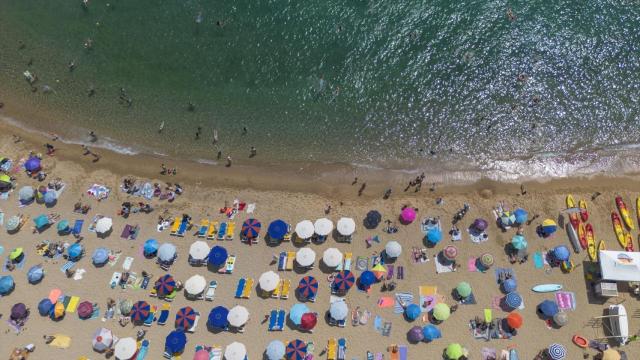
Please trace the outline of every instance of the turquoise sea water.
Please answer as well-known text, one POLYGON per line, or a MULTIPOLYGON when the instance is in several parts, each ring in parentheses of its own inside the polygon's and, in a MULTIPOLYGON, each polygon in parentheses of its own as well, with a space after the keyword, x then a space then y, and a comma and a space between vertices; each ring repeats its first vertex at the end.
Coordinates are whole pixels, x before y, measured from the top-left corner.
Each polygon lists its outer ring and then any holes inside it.
POLYGON ((640 8, 635 1, 455 1, 162 1, 90 1, 86 9, 80 1, 0 0, 0 89, 16 93, 37 110, 54 109, 64 115, 47 124, 26 123, 82 142, 90 128, 109 141, 102 145, 197 159, 214 160, 218 149, 239 159, 248 157, 250 145, 258 148, 256 161, 275 163, 294 161, 346 162, 360 165, 406 169, 427 168, 430 173, 452 174, 456 178, 485 176, 510 179, 522 176, 557 176, 613 170, 638 170, 637 150, 640 139, 640 8), (39 77, 34 94, 22 75, 28 69, 39 77), (122 87, 132 106, 119 99, 122 87), (219 143, 212 145, 213 129, 218 131, 219 143), (195 140, 196 127, 202 126, 202 138, 195 140), (161 122, 166 123, 163 135, 156 132, 161 122), (82 46, 89 38, 93 42, 90 51, 82 46), (95 87, 95 96, 87 96, 88 88, 95 87), (67 67, 72 60, 76 66, 72 72, 67 67), (506 16, 510 7, 515 20, 506 16))

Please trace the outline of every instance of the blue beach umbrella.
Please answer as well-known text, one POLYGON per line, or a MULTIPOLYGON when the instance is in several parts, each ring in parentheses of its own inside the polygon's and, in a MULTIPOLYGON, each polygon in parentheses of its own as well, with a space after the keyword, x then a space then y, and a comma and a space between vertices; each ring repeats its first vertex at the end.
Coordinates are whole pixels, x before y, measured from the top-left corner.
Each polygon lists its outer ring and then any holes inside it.
POLYGON ((434 245, 438 243, 442 240, 442 233, 439 229, 435 228, 428 230, 426 237, 428 242, 434 245))
POLYGON ((146 240, 143 246, 143 252, 145 256, 153 256, 157 251, 159 247, 159 244, 157 240, 153 239, 149 239, 147 240, 146 240))
POLYGON ((567 352, 566 348, 563 345, 556 343, 552 344, 551 344, 547 350, 549 357, 553 360, 562 360, 566 358, 567 352))
POLYGON ((179 354, 183 352, 186 344, 187 340, 185 333, 180 329, 172 331, 166 338, 165 341, 165 351, 171 355, 179 354))
POLYGON ((40 315, 43 316, 48 316, 53 306, 52 302, 47 298, 43 298, 38 304, 38 310, 40 315))
POLYGON ((40 169, 41 167, 41 161, 39 158, 35 157, 31 157, 25 162, 24 166, 26 170, 32 172, 40 169))
POLYGON ((555 221, 551 219, 545 219, 542 224, 541 227, 542 232, 544 236, 548 236, 554 233, 557 229, 557 225, 555 221))
POLYGON ((57 225, 57 231, 62 234, 70 231, 69 221, 67 220, 61 220, 57 225))
POLYGON ((359 278, 359 282, 362 287, 367 287, 375 283, 376 279, 375 274, 371 271, 367 270, 363 272, 362 272, 359 278))
POLYGON ((217 306, 210 311, 207 324, 210 327, 214 328, 223 329, 227 328, 229 324, 227 319, 229 311, 228 309, 222 306, 217 306))
POLYGON ((292 306, 290 310, 289 316, 291 320, 295 325, 299 325, 301 324, 301 320, 303 315, 310 312, 309 308, 304 304, 298 303, 292 306))
POLYGON ((24 204, 31 202, 34 198, 35 192, 34 188, 30 186, 24 186, 19 190, 18 195, 20 202, 24 204))
POLYGON ((505 304, 511 308, 514 309, 518 308, 522 303, 522 297, 516 292, 509 292, 505 297, 505 304))
POLYGON ((158 296, 165 296, 171 294, 175 288, 176 283, 173 277, 169 274, 165 274, 160 278, 156 282, 154 288, 156 289, 158 296))
POLYGON ((267 357, 268 360, 280 360, 284 357, 286 353, 286 349, 284 343, 281 341, 277 340, 273 340, 267 345, 265 353, 267 357))
POLYGON ((73 243, 67 250, 69 260, 74 261, 78 260, 82 255, 83 251, 83 249, 82 245, 78 243, 73 243))
POLYGON ((191 328, 194 324, 197 315, 195 310, 188 306, 181 309, 176 313, 175 325, 176 329, 181 328, 186 330, 191 328))
POLYGON ((500 223, 502 227, 509 227, 513 225, 516 221, 516 218, 514 214, 509 211, 504 211, 506 212, 503 212, 499 219, 500 223))
POLYGON ((248 219, 242 224, 241 235, 246 238, 251 239, 252 239, 257 237, 259 233, 261 228, 261 224, 258 220, 254 219, 248 219))
POLYGON ((94 251, 94 252, 92 256, 92 262, 96 265, 104 265, 108 260, 109 254, 109 250, 105 248, 99 248, 94 251))
POLYGON ((307 351, 307 346, 305 342, 299 339, 294 339, 296 340, 291 341, 287 344, 286 351, 286 360, 302 360, 305 358, 307 351))
POLYGON ((516 249, 517 250, 527 249, 528 244, 524 236, 520 235, 514 235, 511 240, 512 247, 516 249))
POLYGON ((289 227, 287 223, 284 221, 279 219, 270 223, 270 224, 267 231, 270 238, 277 240, 282 240, 288 231, 289 227))
POLYGON ((131 312, 131 320, 135 323, 141 323, 145 321, 149 315, 150 311, 150 304, 145 301, 139 301, 133 304, 131 312))
POLYGON ((304 276, 300 281, 297 289, 300 295, 301 296, 306 299, 311 299, 315 298, 318 290, 318 286, 319 286, 318 282, 314 277, 310 276, 304 276))
POLYGON ((559 310, 558 305, 553 301, 549 300, 545 300, 539 304, 537 310, 538 312, 548 318, 552 317, 559 312, 559 310))
POLYGON ((57 195, 55 192, 55 191, 50 190, 46 192, 43 197, 43 200, 46 205, 51 206, 55 204, 57 200, 57 195))
POLYGON ((528 215, 527 211, 521 208, 517 208, 513 213, 515 217, 515 221, 517 224, 521 224, 521 225, 526 223, 528 219, 528 215))
POLYGON ((517 288, 517 283, 515 279, 511 278, 507 279, 502 283, 503 290, 505 293, 509 293, 514 292, 517 288))
POLYGON ((0 295, 5 295, 12 291, 15 285, 12 276, 8 275, 10 276, 0 276, 0 295))
POLYGON ((227 250, 223 247, 219 246, 214 246, 210 251, 208 257, 208 263, 214 266, 220 266, 224 264, 225 264, 226 260, 227 260, 228 256, 227 250))
POLYGON ((347 270, 343 270, 338 273, 335 277, 332 285, 335 291, 342 292, 349 290, 355 282, 355 276, 351 271, 347 270))
POLYGON ((48 217, 44 214, 42 214, 33 219, 35 227, 39 230, 48 225, 49 225, 49 221, 48 217))
POLYGON ((556 259, 560 261, 564 261, 568 260, 570 256, 570 252, 568 248, 564 245, 560 245, 560 246, 555 247, 553 251, 553 254, 556 259))
POLYGON ((421 309, 419 305, 415 304, 410 304, 406 307, 405 312, 405 314, 406 318, 410 321, 412 321, 418 318, 421 314, 421 309))
POLYGON ((44 276, 44 271, 41 265, 35 265, 28 270, 27 276, 29 283, 34 284, 35 284, 41 281, 44 276))
POLYGON ((434 325, 431 324, 424 326, 423 329, 424 340, 429 342, 430 341, 441 338, 442 335, 440 330, 434 325))

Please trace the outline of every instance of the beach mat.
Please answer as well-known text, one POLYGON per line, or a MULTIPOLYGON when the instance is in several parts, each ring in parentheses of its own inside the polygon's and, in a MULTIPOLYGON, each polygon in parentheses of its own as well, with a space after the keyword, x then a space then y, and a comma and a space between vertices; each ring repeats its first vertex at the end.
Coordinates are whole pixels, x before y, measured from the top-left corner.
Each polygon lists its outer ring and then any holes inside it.
POLYGON ((68 269, 69 270, 74 267, 76 263, 72 261, 68 261, 68 262, 62 265, 60 269, 61 271, 61 272, 65 273, 68 269))
POLYGON ((476 265, 477 261, 477 258, 475 257, 471 257, 470 259, 469 257, 467 264, 467 268, 469 272, 477 272, 480 270, 478 270, 476 265))
POLYGON ((557 303, 559 308, 563 310, 569 310, 573 311, 576 310, 576 304, 575 293, 571 292, 560 291, 555 294, 556 302, 557 303))
POLYGON ((395 294, 395 298, 394 311, 395 314, 400 314, 404 313, 404 309, 398 300, 400 300, 406 304, 409 304, 413 302, 414 297, 415 296, 411 293, 400 292, 395 294))
POLYGON ((368 265, 369 259, 366 257, 358 256, 356 262, 356 269, 359 271, 364 271, 368 270, 368 265))
POLYGON ((79 304, 80 298, 77 296, 72 296, 71 298, 70 296, 69 302, 66 306, 66 310, 65 311, 69 313, 75 313, 76 310, 79 304))
POLYGON ((434 263, 436 269, 436 273, 441 274, 439 273, 444 273, 453 272, 454 270, 453 264, 448 265, 446 264, 442 264, 437 256, 436 255, 434 263))
POLYGON ((391 297, 382 297, 378 300, 377 305, 380 308, 386 308, 393 307, 395 303, 395 300, 391 297))
POLYGON ((534 253, 533 258, 534 267, 537 269, 542 269, 544 266, 544 260, 543 256, 541 252, 538 251, 534 253))

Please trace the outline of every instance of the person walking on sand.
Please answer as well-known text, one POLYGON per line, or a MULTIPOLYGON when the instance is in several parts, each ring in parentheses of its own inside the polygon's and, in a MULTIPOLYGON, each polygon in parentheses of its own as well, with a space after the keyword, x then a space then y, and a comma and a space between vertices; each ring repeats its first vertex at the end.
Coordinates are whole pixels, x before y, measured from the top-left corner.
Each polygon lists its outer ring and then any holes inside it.
POLYGON ((96 142, 98 138, 97 137, 97 136, 94 131, 90 131, 89 135, 91 143, 92 142, 96 142))
POLYGON ((358 196, 361 196, 366 187, 366 182, 363 182, 358 192, 358 196))
POLYGON ((231 167, 232 163, 232 159, 231 156, 227 156, 227 160, 226 167, 231 167))
POLYGON ((83 150, 84 150, 83 156, 84 154, 85 156, 91 154, 91 150, 85 145, 83 145, 85 144, 81 145, 83 150))
POLYGON ((220 160, 222 156, 222 151, 218 150, 217 155, 217 160, 220 160))
POLYGON ((167 171, 167 168, 165 164, 163 164, 165 163, 161 164, 161 170, 160 174, 162 175, 166 175, 167 171))

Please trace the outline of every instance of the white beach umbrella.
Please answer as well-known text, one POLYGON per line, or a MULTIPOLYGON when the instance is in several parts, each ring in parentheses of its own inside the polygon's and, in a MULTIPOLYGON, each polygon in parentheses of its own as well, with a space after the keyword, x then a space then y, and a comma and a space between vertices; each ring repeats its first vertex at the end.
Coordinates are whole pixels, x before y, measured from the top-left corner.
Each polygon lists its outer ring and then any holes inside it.
POLYGON ((207 285, 206 279, 200 275, 194 275, 185 282, 184 287, 186 292, 191 295, 197 295, 203 292, 207 285))
POLYGON ((105 351, 112 346, 114 338, 111 330, 104 328, 99 328, 94 334, 92 342, 93 349, 98 352, 102 352, 105 351))
POLYGON ((96 232, 100 234, 103 234, 111 230, 113 224, 113 220, 112 219, 107 217, 104 217, 99 219, 96 223, 95 228, 96 232))
POLYGON ((330 234, 333 229, 333 222, 330 220, 326 218, 319 218, 321 219, 317 219, 314 225, 315 233, 316 233, 321 236, 325 236, 330 234))
POLYGON ((297 251, 295 260, 300 266, 305 267, 311 266, 315 261, 316 255, 315 251, 310 248, 306 247, 302 248, 297 251))
POLYGON ((127 337, 119 340, 116 344, 114 350, 114 354, 117 360, 130 360, 135 354, 137 350, 137 344, 135 339, 131 337, 127 337))
POLYGON ((347 319, 346 318, 348 314, 348 307, 345 301, 338 301, 331 303, 329 311, 332 318, 338 321, 343 321, 341 320, 347 319))
POLYGON ((163 243, 158 249, 157 254, 158 258, 162 261, 167 262, 174 260, 174 258, 176 254, 176 246, 170 243, 163 243))
POLYGON ((259 279, 259 284, 261 289, 268 292, 275 290, 278 285, 280 281, 280 278, 278 274, 272 271, 269 271, 262 274, 259 279))
POLYGON ((313 223, 309 220, 303 220, 296 225, 295 230, 296 233, 299 238, 304 239, 310 238, 313 235, 314 231, 314 227, 313 223))
POLYGON ((208 245, 205 241, 202 241, 198 240, 200 241, 196 241, 190 246, 189 255, 195 260, 203 260, 207 258, 209 254, 210 249, 208 245))
POLYGON ((228 314, 227 319, 230 325, 236 327, 240 327, 244 325, 248 321, 249 317, 249 313, 248 309, 243 306, 238 305, 229 310, 228 314))
POLYGON ((227 360, 242 360, 246 357, 247 351, 245 345, 241 343, 237 342, 233 342, 226 347, 224 354, 224 358, 227 360))
POLYGON ((348 236, 352 235, 355 231, 355 221, 351 218, 340 218, 338 222, 337 223, 337 230, 340 234, 344 236, 348 236))
POLYGON ((402 250, 402 246, 396 241, 390 241, 386 244, 385 248, 385 252, 388 257, 392 258, 396 258, 401 255, 402 250))
POLYGON ((331 268, 336 267, 341 263, 343 259, 343 255, 342 254, 338 249, 334 248, 328 248, 328 249, 324 251, 323 257, 323 261, 326 266, 331 268))

